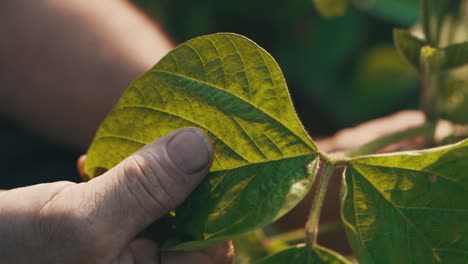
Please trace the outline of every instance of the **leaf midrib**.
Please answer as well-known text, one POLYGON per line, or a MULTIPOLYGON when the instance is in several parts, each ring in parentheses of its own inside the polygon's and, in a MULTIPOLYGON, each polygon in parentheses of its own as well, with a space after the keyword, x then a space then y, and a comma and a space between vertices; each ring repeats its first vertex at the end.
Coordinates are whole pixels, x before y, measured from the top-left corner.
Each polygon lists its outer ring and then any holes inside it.
MULTIPOLYGON (((224 229, 216 231, 212 233, 210 233, 211 236, 215 236, 215 235, 220 233, 227 229, 228 229, 236 224, 240 221, 245 219, 246 218, 252 214, 249 212, 244 215, 243 215, 239 221, 237 221, 231 225, 224 228, 224 229)), ((225 209, 229 207, 234 201, 240 197, 242 192, 247 188, 249 184, 253 179, 254 178, 259 176, 255 175, 243 189, 239 191, 235 198, 230 201, 229 205, 222 209, 225 209)), ((274 192, 269 192, 268 194, 263 196, 263 200, 261 197, 258 203, 259 205, 264 203, 273 193, 274 192)), ((293 168, 295 169, 289 171, 282 179, 284 180, 289 179, 288 176, 296 171, 298 167, 293 168)), ((307 178, 311 176, 307 174, 306 174, 302 180, 306 179, 307 178)), ((206 226, 209 222, 206 222, 204 230, 204 235, 206 232, 206 226)), ((261 162, 264 163, 271 163, 271 161, 266 161, 268 162, 261 162)), ((305 158, 308 155, 304 155, 305 158)), ((261 163, 259 163, 254 164, 257 165, 261 163)), ((280 184, 279 182, 277 185, 280 184)))
POLYGON ((208 82, 201 80, 185 75, 178 73, 160 69, 154 68, 150 72, 166 74, 172 76, 177 77, 209 86, 210 87, 217 90, 230 95, 241 101, 246 104, 253 106, 256 110, 260 112, 272 120, 277 124, 285 128, 311 150, 315 150, 317 148, 314 146, 312 146, 298 135, 289 127, 285 125, 277 119, 268 113, 264 111, 256 105, 240 97, 239 96, 208 82))
MULTIPOLYGON (((210 172, 221 172, 228 171, 245 167, 246 166, 250 166, 257 165, 265 163, 269 163, 282 161, 288 159, 293 159, 298 158, 309 157, 312 159, 318 155, 312 152, 310 153, 303 154, 297 155, 291 155, 283 156, 279 158, 275 159, 271 159, 260 161, 253 162, 247 161, 247 163, 237 166, 233 166, 228 168, 224 168, 219 170, 210 170, 210 172)), ((107 134, 95 139, 97 140, 96 141, 107 138, 117 138, 126 140, 131 141, 138 144, 146 145, 148 143, 143 143, 128 137, 122 137, 118 135, 107 134)))

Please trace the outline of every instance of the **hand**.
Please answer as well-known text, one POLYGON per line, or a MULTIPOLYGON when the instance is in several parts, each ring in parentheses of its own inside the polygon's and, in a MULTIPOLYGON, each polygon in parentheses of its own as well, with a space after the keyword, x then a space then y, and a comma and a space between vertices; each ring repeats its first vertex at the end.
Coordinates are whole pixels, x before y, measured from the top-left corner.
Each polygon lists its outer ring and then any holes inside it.
POLYGON ((158 249, 158 245, 149 240, 134 238, 143 230, 153 222, 178 206, 183 201, 208 173, 213 157, 213 148, 209 139, 201 130, 190 128, 176 131, 146 146, 101 176, 84 183, 58 182, 37 185, 0 192, 0 262, 5 263, 175 263, 230 263, 233 255, 233 250, 230 242, 208 250, 196 252, 163 252, 158 249))
MULTIPOLYGON (((408 129, 416 126, 421 125, 425 122, 425 116, 421 111, 413 110, 405 110, 392 115, 369 121, 352 128, 343 129, 331 137, 323 140, 318 140, 317 143, 321 150, 327 152, 345 151, 357 148, 367 143, 380 137, 408 129)), ((422 136, 396 143, 378 151, 382 153, 423 148, 424 144, 422 136)))

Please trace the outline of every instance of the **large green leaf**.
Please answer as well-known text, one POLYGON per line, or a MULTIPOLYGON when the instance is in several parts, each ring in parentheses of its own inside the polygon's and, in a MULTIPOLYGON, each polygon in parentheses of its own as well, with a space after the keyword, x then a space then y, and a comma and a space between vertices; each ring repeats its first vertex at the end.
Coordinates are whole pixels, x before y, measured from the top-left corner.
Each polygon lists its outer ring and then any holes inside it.
POLYGON ((466 263, 468 256, 468 140, 457 144, 430 150, 409 152, 397 154, 379 155, 357 158, 351 161, 345 173, 346 185, 342 209, 342 216, 353 250, 362 263, 466 263))
POLYGON ((315 264, 349 264, 350 262, 343 257, 337 253, 325 248, 319 246, 315 246, 310 248, 303 246, 285 250, 276 254, 265 258, 255 263, 258 264, 282 264, 286 263, 315 264))
POLYGON ((117 105, 102 124, 88 152, 85 172, 92 176, 97 171, 111 168, 146 144, 180 127, 195 126, 203 128, 214 141, 215 157, 209 177, 200 185, 177 211, 175 219, 171 219, 178 234, 178 239, 172 239, 170 245, 180 249, 193 249, 206 246, 213 242, 203 242, 208 239, 214 240, 223 239, 266 225, 285 213, 301 200, 310 188, 318 163, 316 147, 302 127, 294 111, 281 70, 270 55, 251 41, 239 35, 225 33, 205 36, 193 39, 182 44, 166 56, 154 67, 131 84, 117 105), (191 243, 179 244, 186 241, 199 241, 191 243))

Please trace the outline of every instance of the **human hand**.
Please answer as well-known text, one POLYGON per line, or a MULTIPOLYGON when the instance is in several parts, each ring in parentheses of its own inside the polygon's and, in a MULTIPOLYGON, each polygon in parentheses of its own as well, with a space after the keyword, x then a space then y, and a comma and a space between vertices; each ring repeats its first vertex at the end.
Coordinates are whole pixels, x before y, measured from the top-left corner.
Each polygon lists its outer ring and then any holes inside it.
POLYGON ((192 252, 166 252, 160 251, 157 244, 149 240, 135 238, 139 233, 156 220, 177 207, 183 201, 208 173, 213 157, 213 148, 211 142, 205 134, 198 129, 188 128, 176 131, 144 147, 104 174, 85 183, 57 182, 37 185, 0 192, 0 262, 5 263, 192 263, 230 263, 233 256, 232 246, 229 242, 204 251, 192 252))

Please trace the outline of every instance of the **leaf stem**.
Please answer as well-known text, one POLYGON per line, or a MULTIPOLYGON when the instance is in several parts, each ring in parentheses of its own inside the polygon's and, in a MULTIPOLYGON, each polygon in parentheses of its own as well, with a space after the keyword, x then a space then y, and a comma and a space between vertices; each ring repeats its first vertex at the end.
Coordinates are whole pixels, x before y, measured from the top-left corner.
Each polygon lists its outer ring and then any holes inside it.
MULTIPOLYGON (((273 241, 279 241, 277 240, 287 243, 294 243, 299 241, 303 241, 304 237, 304 228, 298 228, 287 232, 265 238, 265 240, 267 244, 273 241)), ((318 232, 317 234, 324 234, 332 232, 338 230, 340 230, 343 226, 341 221, 337 220, 338 221, 332 221, 323 223, 319 225, 318 232)))
POLYGON ((309 218, 306 224, 305 230, 306 234, 306 242, 307 246, 312 246, 310 245, 316 244, 318 229, 319 220, 326 192, 327 192, 328 186, 330 179, 335 167, 329 163, 325 163, 324 171, 320 180, 317 192, 314 199, 309 218))
POLYGON ((395 143, 399 142, 403 140, 412 138, 419 135, 425 135, 432 134, 435 128, 435 124, 431 122, 427 122, 417 127, 407 129, 393 134, 381 137, 362 146, 354 150, 349 151, 344 153, 347 157, 355 157, 370 154, 375 152, 378 150, 395 143))
POLYGON ((429 0, 420 0, 421 20, 421 24, 423 25, 423 29, 426 39, 427 43, 432 46, 434 44, 432 39, 431 26, 430 7, 428 1, 429 0))

